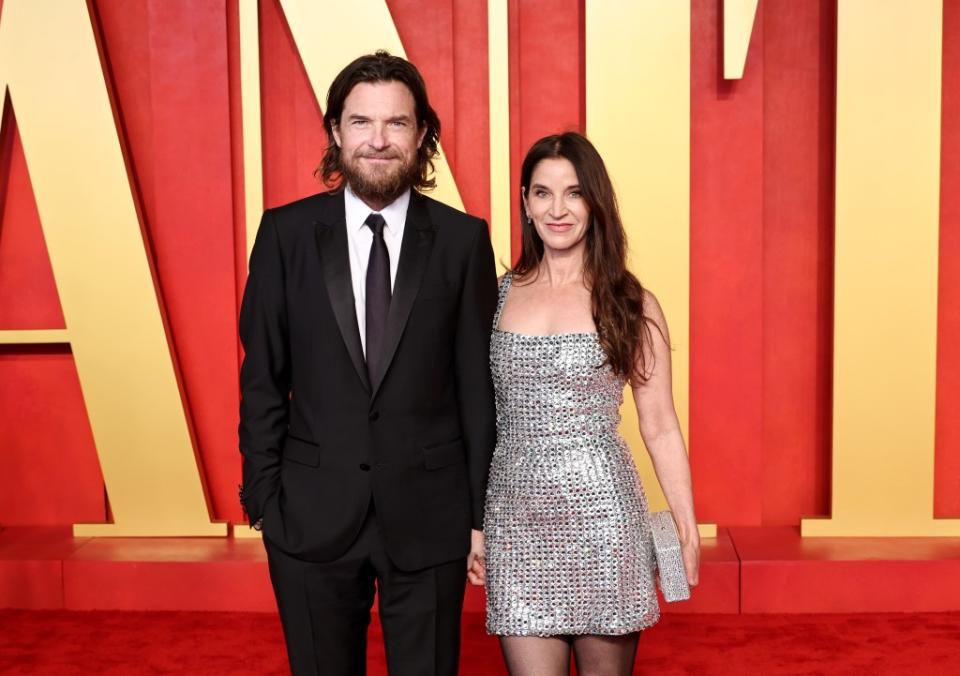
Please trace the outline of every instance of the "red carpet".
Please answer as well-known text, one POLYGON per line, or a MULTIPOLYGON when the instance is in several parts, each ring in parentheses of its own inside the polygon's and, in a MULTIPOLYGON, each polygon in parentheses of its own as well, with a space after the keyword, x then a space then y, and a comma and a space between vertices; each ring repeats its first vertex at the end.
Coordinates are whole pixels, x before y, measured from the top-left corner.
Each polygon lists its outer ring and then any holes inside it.
MULTIPOLYGON (((636 673, 662 676, 686 674, 907 674, 914 676, 960 674, 960 613, 926 613, 920 614, 756 615, 668 615, 641 638, 636 673)), ((0 610, 0 673, 67 676, 73 674, 225 674, 236 676, 286 673, 280 626, 275 615, 248 613, 186 612, 28 611, 0 610)), ((462 676, 493 676, 504 672, 496 642, 483 632, 481 615, 469 612, 464 619, 462 676)), ((386 674, 376 622, 371 632, 369 675, 386 674)))

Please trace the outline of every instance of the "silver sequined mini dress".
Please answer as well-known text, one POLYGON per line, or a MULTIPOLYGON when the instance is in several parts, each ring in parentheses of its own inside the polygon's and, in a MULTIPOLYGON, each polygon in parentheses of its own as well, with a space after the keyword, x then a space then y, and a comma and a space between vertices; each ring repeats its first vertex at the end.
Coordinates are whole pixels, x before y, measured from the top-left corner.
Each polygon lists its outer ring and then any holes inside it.
MULTIPOLYGON (((653 578, 654 558, 646 498, 629 449, 617 431, 625 381, 604 365, 605 355, 595 332, 539 336, 517 334, 494 328, 491 343, 491 366, 496 395, 497 441, 489 476, 484 521, 486 565, 487 633, 502 635, 620 635, 652 626, 660 616, 653 578)), ((509 273, 502 278, 494 324, 496 328, 512 280, 509 273)))

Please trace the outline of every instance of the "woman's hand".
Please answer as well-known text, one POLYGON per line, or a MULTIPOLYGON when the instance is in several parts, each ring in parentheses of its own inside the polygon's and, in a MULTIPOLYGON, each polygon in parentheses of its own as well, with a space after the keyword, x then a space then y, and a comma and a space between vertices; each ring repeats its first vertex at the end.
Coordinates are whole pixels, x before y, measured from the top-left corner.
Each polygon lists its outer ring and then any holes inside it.
POLYGON ((682 528, 678 528, 681 548, 681 553, 687 578, 688 585, 692 588, 697 586, 699 582, 700 544, 699 534, 695 523, 691 524, 685 524, 682 528))
POLYGON ((483 586, 485 583, 485 571, 484 538, 483 531, 477 530, 471 530, 471 548, 467 558, 467 573, 469 582, 476 586, 483 586))

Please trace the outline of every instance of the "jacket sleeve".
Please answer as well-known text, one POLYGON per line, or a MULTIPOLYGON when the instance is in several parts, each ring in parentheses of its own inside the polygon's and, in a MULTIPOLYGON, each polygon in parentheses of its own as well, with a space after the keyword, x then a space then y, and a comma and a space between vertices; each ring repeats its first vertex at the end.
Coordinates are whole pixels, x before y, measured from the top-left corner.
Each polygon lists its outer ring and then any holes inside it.
POLYGON ((249 273, 242 301, 239 322, 239 331, 244 354, 240 375, 241 403, 240 408, 239 447, 243 457, 241 501, 252 525, 261 521, 267 500, 278 490, 281 451, 288 427, 290 392, 290 362, 283 259, 274 215, 269 209, 263 215, 249 263, 249 273))
POLYGON ((494 395, 489 363, 490 338, 497 297, 497 285, 493 251, 486 222, 481 220, 470 250, 460 303, 455 350, 455 367, 459 412, 467 456, 472 512, 472 528, 482 531, 488 471, 495 443, 495 412, 494 395))

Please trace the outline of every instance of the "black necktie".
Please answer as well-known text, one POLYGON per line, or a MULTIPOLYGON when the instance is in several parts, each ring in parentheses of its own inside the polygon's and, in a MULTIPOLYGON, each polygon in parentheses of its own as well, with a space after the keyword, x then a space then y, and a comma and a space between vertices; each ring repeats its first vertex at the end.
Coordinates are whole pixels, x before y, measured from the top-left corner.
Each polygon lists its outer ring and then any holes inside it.
POLYGON ((391 295, 391 288, 389 255, 384 238, 385 219, 379 214, 371 213, 364 223, 373 231, 373 240, 371 245, 366 275, 366 354, 368 374, 372 386, 378 374, 383 356, 383 344, 391 295))

